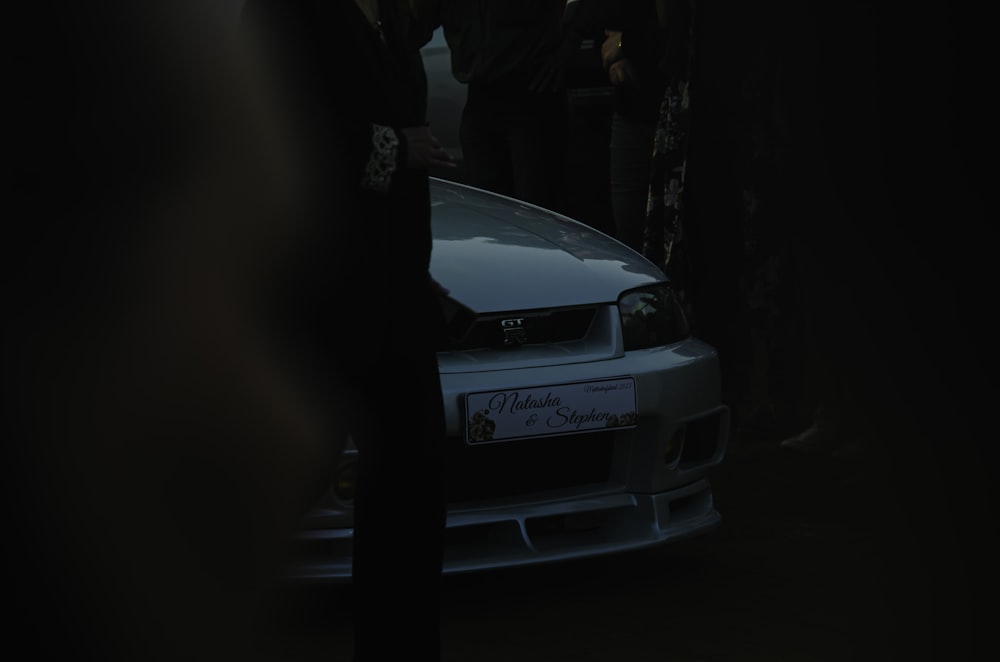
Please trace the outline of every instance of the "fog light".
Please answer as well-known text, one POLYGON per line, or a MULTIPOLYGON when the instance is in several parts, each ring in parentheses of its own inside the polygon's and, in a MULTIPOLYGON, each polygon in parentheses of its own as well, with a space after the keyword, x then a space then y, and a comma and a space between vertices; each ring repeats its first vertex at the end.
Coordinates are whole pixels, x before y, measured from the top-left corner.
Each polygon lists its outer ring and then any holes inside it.
POLYGON ((357 465, 355 461, 351 461, 340 465, 336 471, 333 483, 333 490, 335 498, 342 502, 352 502, 356 493, 357 469, 357 465))
POLYGON ((677 460, 683 447, 686 434, 686 426, 683 425, 676 430, 667 443, 664 456, 664 463, 670 464, 677 460))

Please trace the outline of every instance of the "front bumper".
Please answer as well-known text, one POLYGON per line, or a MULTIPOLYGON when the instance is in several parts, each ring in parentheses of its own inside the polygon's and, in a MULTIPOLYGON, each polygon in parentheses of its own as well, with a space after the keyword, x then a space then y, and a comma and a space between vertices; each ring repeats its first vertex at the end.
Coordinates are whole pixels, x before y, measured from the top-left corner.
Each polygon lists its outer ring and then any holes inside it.
MULTIPOLYGON (((450 574, 585 558, 658 546, 705 533, 721 523, 706 472, 724 459, 730 431, 730 410, 720 402, 717 355, 711 347, 694 339, 667 347, 627 353, 608 360, 497 370, 450 370, 448 361, 442 364, 442 382, 448 421, 449 443, 455 455, 451 458, 444 572, 450 574), (635 377, 639 421, 635 428, 486 445, 470 449, 461 438, 465 393, 476 390, 514 388, 546 383, 593 380, 625 374, 635 377)), ((349 503, 312 512, 298 538, 289 580, 307 582, 346 582, 351 578, 352 534, 349 503)), ((400 540, 400 548, 420 542, 400 540)))

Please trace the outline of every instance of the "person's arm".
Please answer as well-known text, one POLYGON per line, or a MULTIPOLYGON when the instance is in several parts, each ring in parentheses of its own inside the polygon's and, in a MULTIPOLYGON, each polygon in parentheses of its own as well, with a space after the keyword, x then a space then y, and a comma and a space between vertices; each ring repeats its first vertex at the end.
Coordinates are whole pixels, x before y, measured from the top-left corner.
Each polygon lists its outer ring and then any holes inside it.
POLYGON ((394 174, 403 168, 416 169, 428 169, 434 167, 455 167, 455 162, 452 156, 443 148, 427 126, 405 127, 391 127, 372 123, 368 134, 367 157, 361 182, 362 186, 370 191, 387 192, 392 184, 394 174))
POLYGON ((441 25, 440 14, 440 0, 397 0, 397 10, 400 17, 408 23, 407 33, 410 44, 414 48, 419 49, 426 45, 431 39, 435 30, 441 25))
POLYGON ((628 83, 637 87, 652 84, 666 76, 665 63, 683 60, 677 48, 678 36, 684 36, 689 29, 689 14, 685 10, 690 0, 659 0, 642 3, 627 3, 616 18, 615 28, 605 31, 605 38, 601 48, 602 65, 608 72, 610 81, 616 85, 628 83))
POLYGON ((434 30, 442 24, 442 0, 400 0, 401 4, 406 4, 409 15, 420 24, 429 37, 434 30))
POLYGON ((553 53, 539 69, 528 88, 536 92, 549 92, 561 89, 565 83, 567 72, 575 57, 586 34, 586 29, 590 24, 591 5, 598 4, 600 0, 569 0, 565 2, 555 3, 554 7, 561 15, 559 19, 560 40, 553 53), (581 6, 586 9, 580 11, 581 6))

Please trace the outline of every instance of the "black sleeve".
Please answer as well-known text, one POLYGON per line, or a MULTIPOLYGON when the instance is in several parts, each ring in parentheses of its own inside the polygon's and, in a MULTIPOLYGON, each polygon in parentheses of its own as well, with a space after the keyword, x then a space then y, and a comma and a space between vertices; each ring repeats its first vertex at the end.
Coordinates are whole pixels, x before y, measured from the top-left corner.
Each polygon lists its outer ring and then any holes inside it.
POLYGON ((407 148, 405 138, 392 121, 372 116, 364 99, 374 93, 380 83, 365 67, 360 70, 339 66, 341 51, 360 53, 360 57, 373 59, 362 47, 364 42, 352 26, 354 8, 345 2, 315 4, 301 0, 246 0, 239 23, 243 36, 259 55, 286 122, 314 172, 342 174, 349 183, 376 192, 387 192, 396 171, 405 165, 407 148), (342 36, 332 35, 333 26, 342 27, 342 36))
POLYGON ((442 25, 441 16, 440 0, 399 0, 400 16, 408 16, 410 24, 411 42, 419 49, 429 42, 435 30, 442 25))
POLYGON ((573 31, 586 37, 603 34, 605 28, 617 27, 619 22, 623 4, 630 5, 643 0, 575 0, 566 4, 563 15, 562 22, 564 30, 573 31))

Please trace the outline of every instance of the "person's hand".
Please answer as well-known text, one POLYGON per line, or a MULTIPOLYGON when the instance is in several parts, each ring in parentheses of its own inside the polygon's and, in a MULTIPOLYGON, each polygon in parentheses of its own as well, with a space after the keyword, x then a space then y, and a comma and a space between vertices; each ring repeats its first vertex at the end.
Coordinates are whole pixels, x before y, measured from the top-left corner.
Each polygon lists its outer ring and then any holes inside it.
POLYGON ((413 169, 426 169, 434 167, 455 167, 456 163, 453 157, 443 148, 427 126, 404 127, 400 130, 407 142, 407 156, 406 167, 413 169))
POLYGON ((627 58, 622 58, 612 63, 608 69, 609 80, 614 86, 629 85, 638 87, 638 82, 631 64, 627 58))
POLYGON ((606 39, 601 46, 601 57, 602 65, 605 70, 609 70, 612 64, 622 59, 624 56, 621 45, 622 31, 605 30, 606 39))

